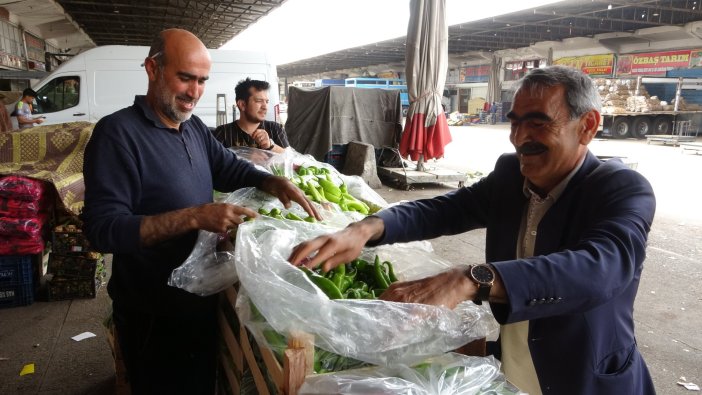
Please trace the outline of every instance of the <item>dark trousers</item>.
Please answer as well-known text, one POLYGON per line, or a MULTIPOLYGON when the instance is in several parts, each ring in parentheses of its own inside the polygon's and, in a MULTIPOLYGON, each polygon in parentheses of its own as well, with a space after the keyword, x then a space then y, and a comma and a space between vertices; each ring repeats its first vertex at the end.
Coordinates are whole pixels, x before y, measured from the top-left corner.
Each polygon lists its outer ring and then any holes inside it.
POLYGON ((196 394, 213 395, 215 390, 217 338, 216 314, 214 310, 197 316, 177 317, 164 316, 122 309, 115 305, 113 309, 113 318, 133 395, 150 394, 196 394))

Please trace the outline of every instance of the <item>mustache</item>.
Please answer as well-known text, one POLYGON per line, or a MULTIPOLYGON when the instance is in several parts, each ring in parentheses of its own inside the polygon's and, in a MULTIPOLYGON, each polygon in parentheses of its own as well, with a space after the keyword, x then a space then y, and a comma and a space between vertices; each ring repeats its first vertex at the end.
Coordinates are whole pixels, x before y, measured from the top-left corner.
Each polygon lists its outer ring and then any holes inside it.
POLYGON ((547 151, 548 147, 538 142, 527 142, 516 148, 517 153, 524 155, 532 155, 541 153, 547 151))

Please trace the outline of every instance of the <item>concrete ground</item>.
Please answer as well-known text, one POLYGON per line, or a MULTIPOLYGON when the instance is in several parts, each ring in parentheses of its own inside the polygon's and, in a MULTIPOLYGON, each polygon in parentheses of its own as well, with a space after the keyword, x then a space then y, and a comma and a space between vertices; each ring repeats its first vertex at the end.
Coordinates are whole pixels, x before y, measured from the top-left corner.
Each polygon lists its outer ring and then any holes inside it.
MULTIPOLYGON (((702 326, 702 213, 699 206, 702 201, 702 185, 699 181, 702 170, 702 156, 683 152, 679 147, 646 144, 645 140, 598 140, 590 145, 596 155, 626 157, 626 161, 637 163, 637 169, 651 181, 658 199, 658 209, 649 240, 648 256, 636 304, 635 318, 638 341, 652 374, 659 395, 686 394, 691 392, 676 384, 682 378, 702 386, 702 336, 697 332, 702 326)), ((29 306, 0 310, 0 394, 114 394, 114 366, 102 322, 109 310, 109 299, 102 287, 96 299, 55 302, 36 302, 29 306), (86 331, 94 332, 96 337, 77 342, 69 338, 86 331), (35 373, 19 377, 22 366, 35 363, 35 373)), ((445 159, 430 161, 426 165, 464 172, 472 176, 488 173, 500 153, 514 150, 508 142, 509 127, 505 125, 451 127, 453 142, 446 147, 445 159)), ((466 234, 433 240, 435 252, 452 263, 482 262, 484 255, 484 231, 474 231, 466 234)), ((457 185, 427 184, 413 184, 408 192, 389 180, 384 180, 384 186, 377 191, 389 202, 435 196, 453 190, 457 185)))

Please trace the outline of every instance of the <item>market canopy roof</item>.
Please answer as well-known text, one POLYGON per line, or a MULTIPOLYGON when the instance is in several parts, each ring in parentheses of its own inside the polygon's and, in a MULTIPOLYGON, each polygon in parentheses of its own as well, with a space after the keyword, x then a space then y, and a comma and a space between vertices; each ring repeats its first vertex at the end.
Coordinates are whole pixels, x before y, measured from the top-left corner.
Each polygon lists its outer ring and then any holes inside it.
MULTIPOLYGON (((483 58, 489 63, 491 59, 490 52, 527 47, 538 42, 558 41, 576 37, 590 37, 603 33, 626 32, 600 39, 600 43, 616 50, 619 46, 629 43, 644 42, 664 36, 678 33, 664 28, 657 32, 650 32, 650 37, 637 37, 632 33, 641 29, 684 25, 688 23, 702 20, 701 2, 685 0, 644 0, 638 1, 594 0, 590 1, 568 0, 449 27, 448 51, 450 55, 465 55, 465 61, 483 58)), ((403 64, 405 55, 405 36, 393 39, 343 50, 278 66, 278 77, 293 77, 327 73, 332 71, 386 64, 403 64)), ((685 33, 702 38, 702 26, 699 31, 695 29, 685 33)))
MULTIPOLYGON (((209 48, 217 48, 284 3, 286 0, 239 0, 233 1, 211 0, 23 0, 6 2, 2 6, 20 17, 20 23, 25 19, 32 21, 27 26, 37 26, 44 38, 61 38, 67 49, 69 36, 82 36, 83 42, 91 45, 149 45, 157 32, 169 27, 180 27, 193 31, 209 48)), ((558 41, 576 37, 592 37, 598 34, 620 32, 598 41, 615 49, 621 45, 657 37, 637 37, 632 33, 641 29, 662 27, 659 35, 673 35, 665 26, 682 26, 688 23, 702 20, 701 1, 683 0, 568 0, 449 27, 448 53, 453 56, 464 55, 464 60, 473 60, 490 53, 499 50, 527 47, 538 42, 558 41)), ((405 36, 343 50, 278 66, 278 75, 283 78, 319 74, 334 71, 388 64, 404 64, 405 50, 405 36)), ((702 27, 688 30, 688 37, 702 37, 702 27)))

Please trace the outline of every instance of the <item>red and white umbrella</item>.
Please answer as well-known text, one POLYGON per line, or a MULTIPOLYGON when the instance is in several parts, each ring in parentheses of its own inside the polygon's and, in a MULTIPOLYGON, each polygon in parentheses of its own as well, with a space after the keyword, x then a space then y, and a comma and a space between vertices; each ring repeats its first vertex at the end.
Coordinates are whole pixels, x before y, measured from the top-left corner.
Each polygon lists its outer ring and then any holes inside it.
POLYGON ((409 156, 411 160, 418 161, 418 170, 422 170, 424 160, 443 157, 445 146, 452 141, 445 114, 440 103, 447 73, 448 59, 448 29, 445 16, 446 10, 445 0, 410 0, 410 17, 406 45, 406 78, 410 100, 410 104, 405 125, 400 142, 400 153, 403 158, 409 156))

